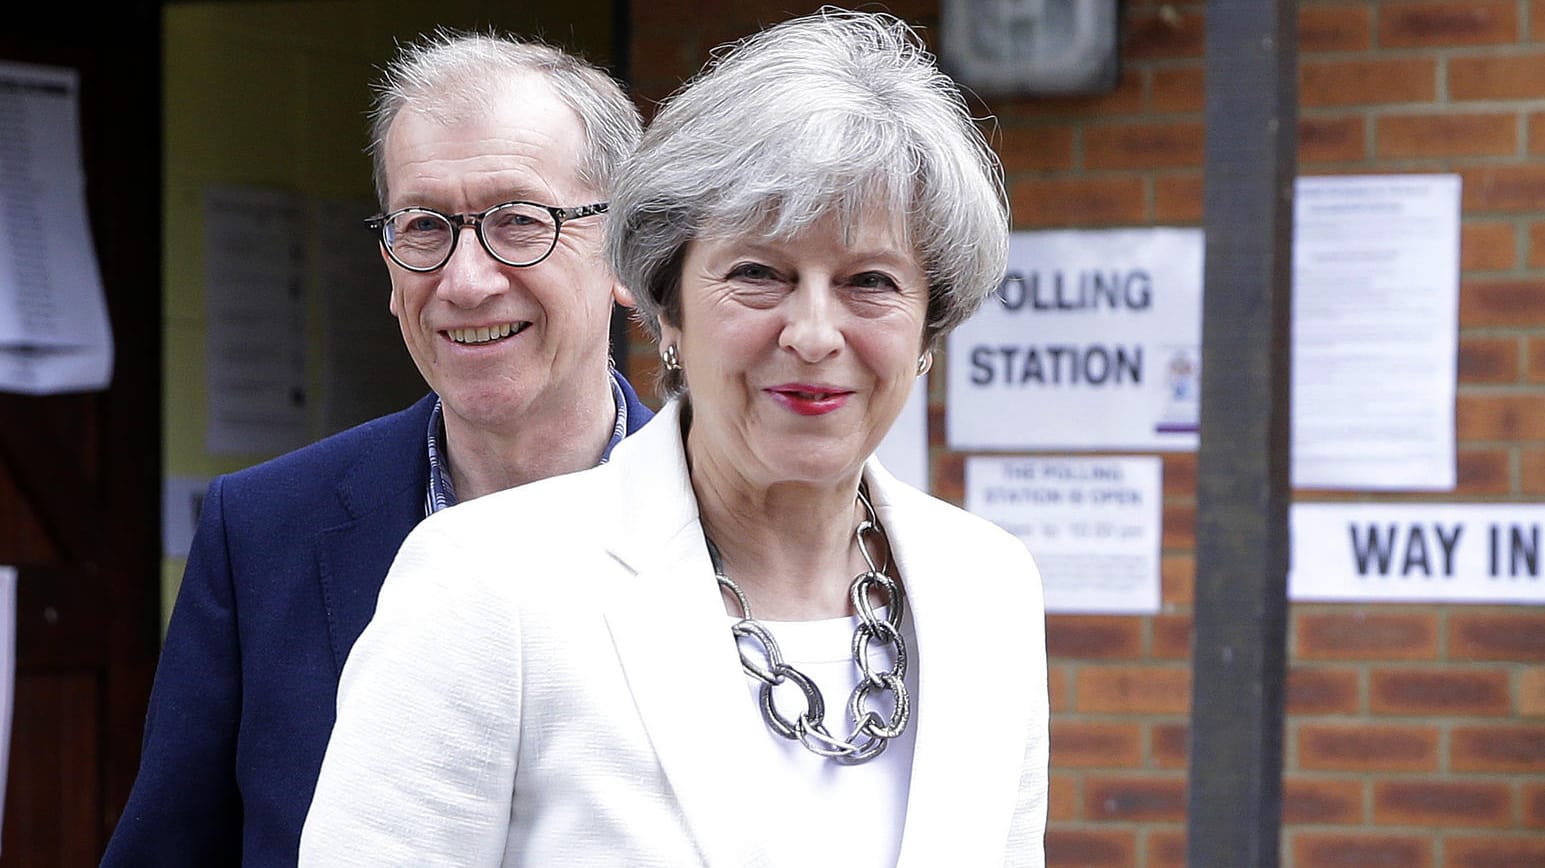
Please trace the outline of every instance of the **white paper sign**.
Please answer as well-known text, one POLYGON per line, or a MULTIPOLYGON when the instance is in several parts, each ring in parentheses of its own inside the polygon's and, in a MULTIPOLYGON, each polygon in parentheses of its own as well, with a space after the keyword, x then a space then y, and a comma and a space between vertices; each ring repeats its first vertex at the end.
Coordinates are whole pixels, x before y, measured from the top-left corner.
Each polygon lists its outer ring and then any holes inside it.
POLYGON ((1095 613, 1150 614, 1158 611, 1160 603, 1160 533, 1162 522, 1161 460, 1155 456, 1107 458, 972 457, 965 463, 965 505, 967 510, 1004 528, 1024 541, 1042 573, 1047 613, 1095 613))
POLYGON ((113 345, 104 294, 89 225, 78 131, 78 77, 75 70, 13 63, 0 63, 0 220, 0 390, 31 394, 100 389, 109 385, 113 364, 113 345))
POLYGON ((1303 503, 1292 505, 1289 597, 1299 601, 1545 604, 1545 504, 1303 503))
POLYGON ((929 491, 928 467, 927 394, 926 377, 918 377, 900 414, 876 450, 876 455, 886 470, 902 481, 924 491, 929 491))
POLYGON ((1092 231, 1017 232, 1012 235, 1008 269, 995 297, 949 336, 947 434, 950 447, 957 450, 1194 450, 1199 406, 1202 233, 1196 229, 1148 228, 1092 231))
POLYGON ((1293 411, 1293 483, 1297 488, 1451 490, 1455 484, 1454 428, 1459 262, 1460 179, 1456 175, 1300 177, 1296 189, 1294 264, 1293 411))
POLYGON ((205 446, 211 454, 263 455, 286 452, 309 442, 305 276, 305 218, 301 198, 278 192, 221 187, 205 190, 205 295, 207 307, 209 412, 205 446))

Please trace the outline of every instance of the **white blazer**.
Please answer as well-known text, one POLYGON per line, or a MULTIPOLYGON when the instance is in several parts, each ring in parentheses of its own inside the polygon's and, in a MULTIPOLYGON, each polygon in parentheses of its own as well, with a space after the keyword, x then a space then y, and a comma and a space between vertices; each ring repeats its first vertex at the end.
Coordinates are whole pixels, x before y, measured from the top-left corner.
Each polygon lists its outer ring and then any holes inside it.
MULTIPOLYGON (((385 582, 374 619, 355 646, 342 675, 336 722, 301 841, 301 865, 704 865, 731 868, 770 864, 767 842, 789 834, 760 779, 780 773, 772 738, 746 743, 743 715, 756 717, 706 550, 682 446, 679 407, 674 401, 648 425, 616 448, 608 465, 477 499, 430 517, 408 537, 385 582)), ((897 481, 871 459, 863 471, 905 587, 916 636, 915 747, 898 865, 909 866, 1043 865, 1048 749, 1048 706, 1042 597, 1038 572, 1021 542, 998 528, 897 481)))

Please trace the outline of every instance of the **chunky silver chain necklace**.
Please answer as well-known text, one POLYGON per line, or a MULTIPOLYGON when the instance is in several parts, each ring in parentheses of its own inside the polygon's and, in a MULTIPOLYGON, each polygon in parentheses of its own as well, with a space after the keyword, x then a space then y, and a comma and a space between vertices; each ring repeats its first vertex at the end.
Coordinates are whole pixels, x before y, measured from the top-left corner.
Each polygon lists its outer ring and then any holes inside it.
POLYGON ((877 565, 870 544, 875 537, 888 543, 864 487, 857 493, 866 515, 854 532, 867 568, 850 585, 850 599, 860 618, 852 639, 852 656, 861 676, 849 698, 847 709, 852 726, 847 738, 833 737, 825 723, 826 701, 813 679, 783 660, 779 646, 766 626, 753 618, 747 597, 724 572, 721 555, 713 542, 705 537, 718 584, 735 599, 742 617, 732 628, 744 672, 761 683, 760 709, 771 732, 799 743, 814 753, 846 765, 863 763, 883 753, 890 740, 903 735, 910 719, 910 698, 904 682, 908 661, 906 645, 900 630, 905 598, 897 582, 888 575, 889 557, 884 565, 877 565), (776 707, 773 690, 790 681, 803 693, 807 708, 792 721, 776 707), (894 663, 887 669, 876 669, 871 660, 871 650, 876 642, 890 649, 894 663), (870 696, 890 694, 890 714, 883 716, 867 706, 870 696), (890 608, 882 620, 870 599, 873 592, 890 608))

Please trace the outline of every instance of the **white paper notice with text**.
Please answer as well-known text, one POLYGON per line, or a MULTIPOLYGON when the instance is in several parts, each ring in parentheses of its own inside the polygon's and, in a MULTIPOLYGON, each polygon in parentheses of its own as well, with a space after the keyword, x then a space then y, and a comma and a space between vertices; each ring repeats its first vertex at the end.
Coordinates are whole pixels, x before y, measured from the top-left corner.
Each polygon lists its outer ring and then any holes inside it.
MULTIPOLYGON (((104 293, 88 219, 78 122, 78 75, 73 69, 0 62, 0 391, 36 394, 102 389, 109 385, 113 364, 113 344, 104 293)), ((146 220, 159 220, 159 215, 150 211, 146 220)))
POLYGON ((965 509, 1002 527, 1019 538, 1034 557, 1042 575, 1047 613, 1153 614, 1161 606, 1160 555, 1162 516, 1162 461, 1156 456, 1122 457, 1003 457, 971 456, 965 463, 965 509))
POLYGON ((1450 490, 1455 486, 1454 407, 1456 380, 1459 255, 1460 179, 1454 175, 1305 177, 1297 180, 1294 250, 1293 485, 1302 488, 1410 490, 1450 490))

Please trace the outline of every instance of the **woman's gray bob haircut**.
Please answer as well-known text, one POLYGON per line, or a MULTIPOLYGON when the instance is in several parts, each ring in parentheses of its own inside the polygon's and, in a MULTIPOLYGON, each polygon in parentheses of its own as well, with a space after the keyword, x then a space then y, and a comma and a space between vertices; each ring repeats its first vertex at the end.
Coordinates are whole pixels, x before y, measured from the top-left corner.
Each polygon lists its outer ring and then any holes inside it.
MULTIPOLYGON (((642 127, 639 111, 610 75, 570 53, 536 40, 496 33, 464 33, 441 28, 412 43, 399 46, 397 57, 385 67, 381 80, 374 86, 375 98, 369 118, 375 186, 382 210, 388 208, 389 191, 384 162, 384 142, 393 121, 406 108, 451 123, 481 113, 499 100, 507 98, 505 86, 511 77, 535 73, 545 79, 557 97, 576 113, 584 130, 585 152, 579 158, 579 180, 604 198, 623 161, 638 143, 642 127)), ((567 207, 577 203, 540 203, 567 207)))
MULTIPOLYGON (((975 311, 1000 282, 1006 262, 1009 219, 1000 163, 981 135, 957 86, 940 71, 913 29, 892 15, 827 9, 773 27, 716 53, 716 59, 665 102, 613 186, 607 237, 607 253, 618 278, 635 292, 640 323, 658 338, 661 319, 680 325, 679 277, 685 246, 695 238, 722 238, 753 234, 789 239, 829 214, 848 227, 868 213, 891 214, 906 232, 930 280, 930 294, 924 340, 930 346, 975 311)), ((679 392, 679 377, 667 377, 666 391, 679 392)))

